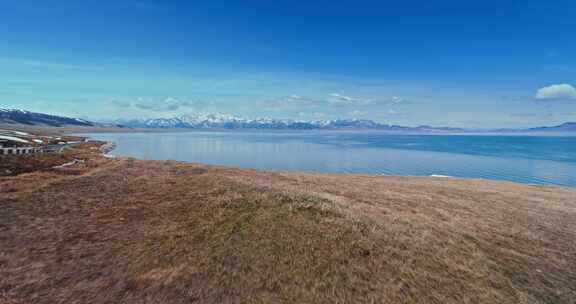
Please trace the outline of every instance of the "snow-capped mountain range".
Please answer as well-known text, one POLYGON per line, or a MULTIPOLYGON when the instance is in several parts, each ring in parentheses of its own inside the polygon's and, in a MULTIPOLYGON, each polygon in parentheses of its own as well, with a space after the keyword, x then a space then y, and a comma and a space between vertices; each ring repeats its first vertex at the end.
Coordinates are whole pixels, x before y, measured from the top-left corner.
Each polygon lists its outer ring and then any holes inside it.
POLYGON ((185 115, 172 118, 143 119, 129 120, 119 120, 115 122, 125 126, 136 128, 179 128, 210 129, 214 128, 223 129, 400 129, 412 129, 405 127, 382 124, 369 120, 349 119, 308 121, 302 120, 277 119, 267 118, 248 119, 228 114, 197 114, 195 115, 185 115))
POLYGON ((371 120, 355 119, 320 120, 313 121, 266 118, 248 119, 233 115, 225 114, 208 114, 200 113, 193 115, 184 115, 172 118, 117 120, 111 123, 92 122, 82 119, 65 117, 14 109, 0 109, 0 124, 17 124, 58 127, 67 126, 85 127, 128 128, 171 129, 257 129, 284 130, 341 130, 350 129, 379 130, 410 133, 524 133, 571 133, 576 132, 576 122, 569 122, 555 126, 524 129, 467 129, 447 127, 437 127, 427 126, 409 127, 379 123, 371 120))

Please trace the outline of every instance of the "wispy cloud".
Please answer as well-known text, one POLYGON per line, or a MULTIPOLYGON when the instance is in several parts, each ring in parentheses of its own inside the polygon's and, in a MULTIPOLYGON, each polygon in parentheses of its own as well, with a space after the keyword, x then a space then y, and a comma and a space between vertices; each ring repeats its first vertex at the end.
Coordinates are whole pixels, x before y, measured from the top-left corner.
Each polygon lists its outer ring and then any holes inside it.
POLYGON ((391 106, 403 104, 409 104, 410 102, 404 98, 396 96, 394 96, 388 100, 388 104, 391 106))
POLYGON ((266 105, 269 110, 278 111, 301 110, 306 109, 317 108, 327 104, 324 100, 305 97, 298 95, 294 94, 287 96, 283 97, 266 102, 266 105))
POLYGON ((108 102, 114 106, 122 108, 128 108, 132 107, 132 102, 130 101, 114 99, 113 99, 108 102))
POLYGON ((286 103, 302 105, 307 106, 314 106, 321 105, 325 102, 324 101, 311 98, 305 97, 298 95, 291 95, 279 100, 280 102, 284 102, 286 103))
POLYGON ((358 98, 344 95, 337 93, 332 93, 327 100, 329 104, 338 105, 365 105, 370 104, 375 100, 363 98, 358 98))
POLYGON ((298 115, 301 119, 312 119, 317 120, 324 119, 328 116, 327 115, 326 113, 318 112, 299 112, 298 115))
POLYGON ((363 116, 367 114, 367 112, 358 110, 354 110, 347 113, 350 116, 355 118, 363 116))
POLYGON ((175 112, 186 108, 191 109, 196 109, 202 107, 204 103, 198 102, 186 101, 175 98, 170 97, 163 100, 158 100, 143 98, 138 98, 135 100, 119 100, 115 99, 111 101, 114 106, 124 108, 131 108, 148 111, 161 112, 175 112))
MULTIPOLYGON (((370 98, 365 98, 353 97, 337 93, 332 93, 324 98, 313 98, 295 94, 269 101, 270 105, 280 108, 296 108, 300 107, 302 108, 319 107, 323 106, 330 107, 355 106, 365 106, 377 103, 377 100, 370 98)), ((399 104, 405 102, 405 100, 399 97, 394 97, 387 99, 383 99, 381 100, 391 105, 399 104)))
MULTIPOLYGON (((323 115, 338 117, 343 114, 352 117, 360 118, 361 117, 388 117, 393 118, 404 117, 408 114, 396 110, 396 108, 410 103, 406 99, 397 96, 389 97, 371 98, 355 97, 338 93, 332 93, 319 98, 312 98, 298 94, 294 94, 268 101, 263 104, 265 110, 277 112, 289 112, 296 113, 302 117, 303 113, 324 113, 323 115)), ((310 114, 306 114, 305 117, 310 117, 310 114)))

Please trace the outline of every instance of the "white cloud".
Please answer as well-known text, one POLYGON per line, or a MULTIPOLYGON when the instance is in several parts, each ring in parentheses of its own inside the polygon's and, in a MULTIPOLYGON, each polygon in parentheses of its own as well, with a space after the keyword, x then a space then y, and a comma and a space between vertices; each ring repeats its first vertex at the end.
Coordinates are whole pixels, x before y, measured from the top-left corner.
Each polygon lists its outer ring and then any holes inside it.
POLYGON ((557 100, 576 99, 576 88, 569 84, 554 84, 539 89, 534 97, 539 100, 557 100))
POLYGON ((325 113, 319 112, 312 112, 314 113, 306 112, 299 112, 298 115, 299 117, 304 119, 308 118, 315 119, 323 119, 327 116, 325 113))
POLYGON ((266 102, 267 109, 275 111, 283 111, 305 109, 316 108, 321 106, 325 104, 324 101, 306 97, 299 95, 294 94, 284 97, 280 98, 266 102))
POLYGON ((356 98, 339 94, 340 93, 332 93, 328 99, 327 101, 332 104, 337 105, 352 105, 350 104, 359 105, 363 105, 372 103, 373 100, 369 99, 356 98))
POLYGON ((112 99, 108 102, 111 104, 117 107, 124 108, 128 108, 132 106, 132 104, 130 101, 114 99, 112 99))
POLYGON ((163 100, 156 100, 144 98, 138 98, 135 100, 112 100, 111 103, 117 107, 126 108, 134 108, 142 110, 152 111, 157 112, 173 112, 179 110, 183 108, 193 108, 201 104, 193 102, 180 100, 175 98, 170 97, 163 100))
POLYGON ((316 110, 320 109, 328 111, 336 109, 347 109, 347 114, 357 116, 366 115, 369 108, 372 111, 383 111, 392 106, 399 106, 411 103, 402 97, 395 96, 388 98, 367 98, 353 97, 337 93, 332 93, 323 98, 313 98, 302 95, 294 94, 268 101, 264 103, 266 109, 274 111, 285 111, 316 110))
POLYGON ((344 101, 348 102, 356 100, 356 99, 351 97, 342 95, 338 93, 333 93, 329 95, 331 96, 337 100, 344 101))
POLYGON ((353 111, 346 113, 349 115, 353 117, 357 117, 362 116, 368 113, 366 113, 366 112, 358 110, 353 110, 353 111))
POLYGON ((400 97, 395 96, 390 99, 390 104, 393 105, 400 104, 406 102, 405 99, 400 97))

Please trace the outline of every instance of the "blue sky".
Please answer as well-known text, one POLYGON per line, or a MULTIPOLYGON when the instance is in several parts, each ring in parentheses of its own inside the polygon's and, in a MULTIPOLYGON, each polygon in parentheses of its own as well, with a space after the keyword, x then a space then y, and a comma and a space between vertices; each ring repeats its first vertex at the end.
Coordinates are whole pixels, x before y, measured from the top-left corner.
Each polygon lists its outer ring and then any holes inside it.
POLYGON ((405 125, 423 124, 478 127, 543 125, 576 120, 576 20, 573 16, 576 6, 570 1, 460 1, 450 0, 428 1, 263 1, 87 0, 0 0, 0 106, 94 119, 165 117, 196 112, 224 112, 249 117, 269 117, 303 119, 362 118, 405 125))

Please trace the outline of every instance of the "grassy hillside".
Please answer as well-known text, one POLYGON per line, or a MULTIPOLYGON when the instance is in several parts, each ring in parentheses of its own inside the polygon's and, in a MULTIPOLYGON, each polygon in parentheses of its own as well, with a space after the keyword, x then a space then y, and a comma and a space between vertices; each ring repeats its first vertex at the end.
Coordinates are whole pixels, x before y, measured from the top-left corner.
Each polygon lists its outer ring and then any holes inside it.
POLYGON ((44 170, 13 176, 0 177, 0 303, 356 303, 574 303, 576 290, 576 191, 571 189, 474 180, 297 173, 275 173, 174 162, 109 159, 83 155, 87 161, 73 168, 44 170))

